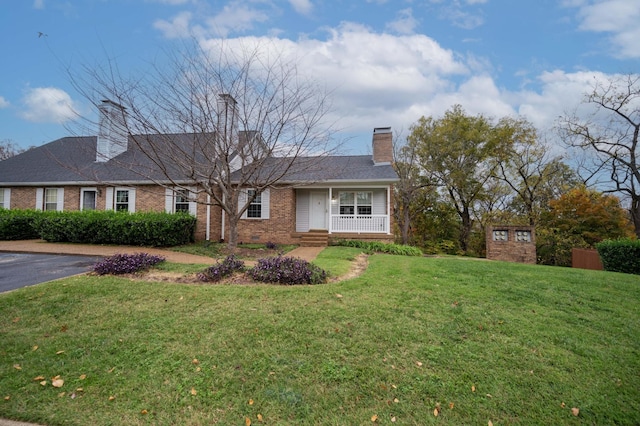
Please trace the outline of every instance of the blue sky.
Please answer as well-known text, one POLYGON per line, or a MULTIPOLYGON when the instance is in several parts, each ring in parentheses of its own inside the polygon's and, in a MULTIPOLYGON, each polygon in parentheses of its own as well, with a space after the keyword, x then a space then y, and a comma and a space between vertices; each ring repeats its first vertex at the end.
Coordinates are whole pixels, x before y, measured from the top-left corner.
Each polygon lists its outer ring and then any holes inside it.
POLYGON ((349 138, 347 153, 368 154, 373 128, 390 126, 406 135, 410 126, 421 116, 438 116, 455 104, 461 104, 468 113, 495 117, 523 115, 542 131, 551 129, 558 115, 573 110, 595 81, 603 80, 617 73, 640 72, 640 0, 234 0, 216 1, 194 0, 3 0, 0 9, 0 141, 9 140, 22 147, 37 146, 69 134, 68 127, 73 110, 87 113, 89 103, 73 90, 66 70, 104 62, 114 57, 122 68, 142 71, 162 51, 183 38, 194 37, 202 41, 223 38, 229 41, 269 40, 271 44, 294 52, 302 59, 298 68, 333 89, 333 113, 342 131, 341 138, 349 138))

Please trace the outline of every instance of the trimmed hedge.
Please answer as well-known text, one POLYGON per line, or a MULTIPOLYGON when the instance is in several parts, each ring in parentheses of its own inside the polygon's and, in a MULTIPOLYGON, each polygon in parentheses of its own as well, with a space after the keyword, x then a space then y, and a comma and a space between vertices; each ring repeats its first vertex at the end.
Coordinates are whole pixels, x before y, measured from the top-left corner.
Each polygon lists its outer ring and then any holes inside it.
POLYGON ((406 245, 384 243, 375 241, 347 240, 339 240, 333 243, 333 245, 338 246, 343 246, 363 249, 367 252, 371 253, 375 253, 375 252, 395 255, 412 256, 422 256, 423 254, 422 250, 417 247, 406 245))
POLYGON ((597 249, 603 264, 604 269, 607 271, 619 272, 640 275, 640 240, 622 239, 617 240, 606 240, 596 244, 597 249))
POLYGON ((37 239, 41 237, 35 226, 35 219, 44 213, 33 210, 18 210, 0 209, 0 240, 18 240, 37 239))
POLYGON ((41 238, 50 242, 62 242, 143 246, 172 246, 190 243, 194 241, 196 221, 194 217, 184 213, 173 214, 148 212, 132 213, 109 211, 88 211, 46 212, 31 210, 0 210, 0 238, 6 240, 41 238))

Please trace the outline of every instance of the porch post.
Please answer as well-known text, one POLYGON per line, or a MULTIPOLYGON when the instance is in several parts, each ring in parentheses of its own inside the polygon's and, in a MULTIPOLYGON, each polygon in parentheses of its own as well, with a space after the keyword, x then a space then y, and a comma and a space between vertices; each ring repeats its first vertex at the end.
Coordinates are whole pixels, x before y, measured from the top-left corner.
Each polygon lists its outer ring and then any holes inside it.
POLYGON ((329 187, 329 197, 328 216, 328 234, 332 234, 332 187, 329 187))
POLYGON ((387 234, 391 234, 390 223, 390 208, 391 206, 390 185, 387 185, 386 192, 387 190, 387 213, 386 222, 387 234))

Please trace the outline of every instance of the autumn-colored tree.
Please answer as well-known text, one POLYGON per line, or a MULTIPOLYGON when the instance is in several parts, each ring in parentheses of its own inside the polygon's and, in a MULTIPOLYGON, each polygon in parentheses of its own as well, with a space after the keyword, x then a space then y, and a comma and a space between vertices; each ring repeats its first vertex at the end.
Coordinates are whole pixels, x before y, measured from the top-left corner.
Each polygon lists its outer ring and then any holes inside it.
POLYGON ((619 199, 612 195, 586 188, 583 186, 572 190, 549 202, 549 210, 542 214, 539 228, 537 232, 538 253, 541 263, 565 266, 569 266, 571 262, 571 249, 574 247, 593 248, 595 244, 605 239, 613 239, 634 236, 633 227, 627 211, 621 207, 619 199))

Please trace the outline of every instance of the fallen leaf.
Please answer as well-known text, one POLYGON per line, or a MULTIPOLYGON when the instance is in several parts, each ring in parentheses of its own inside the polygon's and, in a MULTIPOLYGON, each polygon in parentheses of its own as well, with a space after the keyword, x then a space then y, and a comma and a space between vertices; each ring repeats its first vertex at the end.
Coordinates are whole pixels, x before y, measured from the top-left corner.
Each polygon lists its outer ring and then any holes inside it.
POLYGON ((394 398, 393 402, 395 403, 399 403, 399 399, 398 398, 394 398))
POLYGON ((249 399, 248 403, 249 405, 253 405, 254 403, 253 399, 249 399))
POLYGON ((488 421, 488 426, 493 426, 493 424, 491 420, 488 421))
POLYGON ((58 388, 62 387, 64 384, 64 380, 62 379, 57 379, 52 381, 52 386, 58 388))
POLYGON ((47 381, 45 380, 42 381, 38 383, 42 386, 46 386, 47 385, 47 381))
POLYGON ((12 322, 15 323, 19 322, 21 320, 19 319, 21 318, 17 317, 13 319, 12 322))
POLYGON ((76 392, 83 392, 83 388, 78 388, 77 387, 76 392))
POLYGON ((9 401, 11 397, 9 396, 5 396, 4 399, 5 401, 9 401))
POLYGON ((199 360, 197 359, 193 359, 192 362, 192 364, 196 365, 199 364, 199 360))
POLYGON ((571 411, 574 416, 578 416, 579 414, 579 410, 580 412, 579 408, 573 407, 571 410, 571 411))
POLYGON ((371 421, 373 422, 377 422, 378 420, 378 415, 374 415, 371 417, 371 421))
POLYGON ((57 352, 56 351, 56 355, 59 355, 64 353, 66 351, 62 350, 57 352))
POLYGON ((36 345, 35 344, 32 348, 32 351, 36 351, 39 347, 36 345))
POLYGON ((193 394, 193 396, 197 395, 197 390, 196 392, 195 388, 192 388, 190 392, 192 396, 193 394))
POLYGON ((474 386, 473 384, 471 388, 472 392, 475 392, 476 390, 475 384, 474 386))
POLYGON ((196 372, 200 372, 201 371, 201 367, 199 365, 196 369, 196 372))
POLYGON ((113 401, 117 398, 114 396, 109 396, 108 400, 111 401, 113 401))
POLYGON ((83 374, 79 376, 79 380, 85 380, 87 376, 85 375, 87 374, 83 374))
POLYGON ((340 294, 336 294, 337 299, 338 298, 342 298, 343 296, 340 294))
POLYGON ((250 418, 246 417, 245 418, 245 425, 247 426, 251 426, 251 422, 250 418))
POLYGON ((263 416, 261 414, 257 414, 257 417, 258 421, 263 422, 263 416))
POLYGON ((115 369, 117 367, 114 367, 109 370, 108 369, 108 373, 112 373, 115 369))
POLYGON ((424 364, 422 362, 418 361, 416 361, 416 365, 419 367, 420 367, 424 364))
POLYGON ((72 393, 70 396, 71 399, 75 399, 77 397, 76 393, 72 393))
POLYGON ((454 407, 454 403, 452 402, 450 402, 449 407, 451 409, 455 408, 454 407))
POLYGON ((391 418, 391 422, 395 422, 394 423, 398 420, 397 419, 395 416, 391 418))
POLYGON ((561 408, 565 408, 565 406, 566 406, 564 402, 561 403, 561 408))
POLYGON ((439 415, 439 411, 438 408, 435 408, 433 412, 434 416, 438 417, 437 416, 439 415))
POLYGON ((486 394, 486 395, 488 398, 492 398, 492 395, 490 394, 486 394))
POLYGON ((43 376, 38 376, 32 379, 35 381, 41 381, 45 379, 45 377, 43 376))
POLYGON ((14 364, 13 367, 14 369, 18 370, 22 370, 22 367, 18 364, 14 364))
POLYGON ((144 415, 148 414, 148 411, 145 409, 144 408, 141 412, 142 415, 144 415))
POLYGON ((61 398, 65 396, 66 394, 66 392, 62 392, 58 394, 58 397, 61 398))

